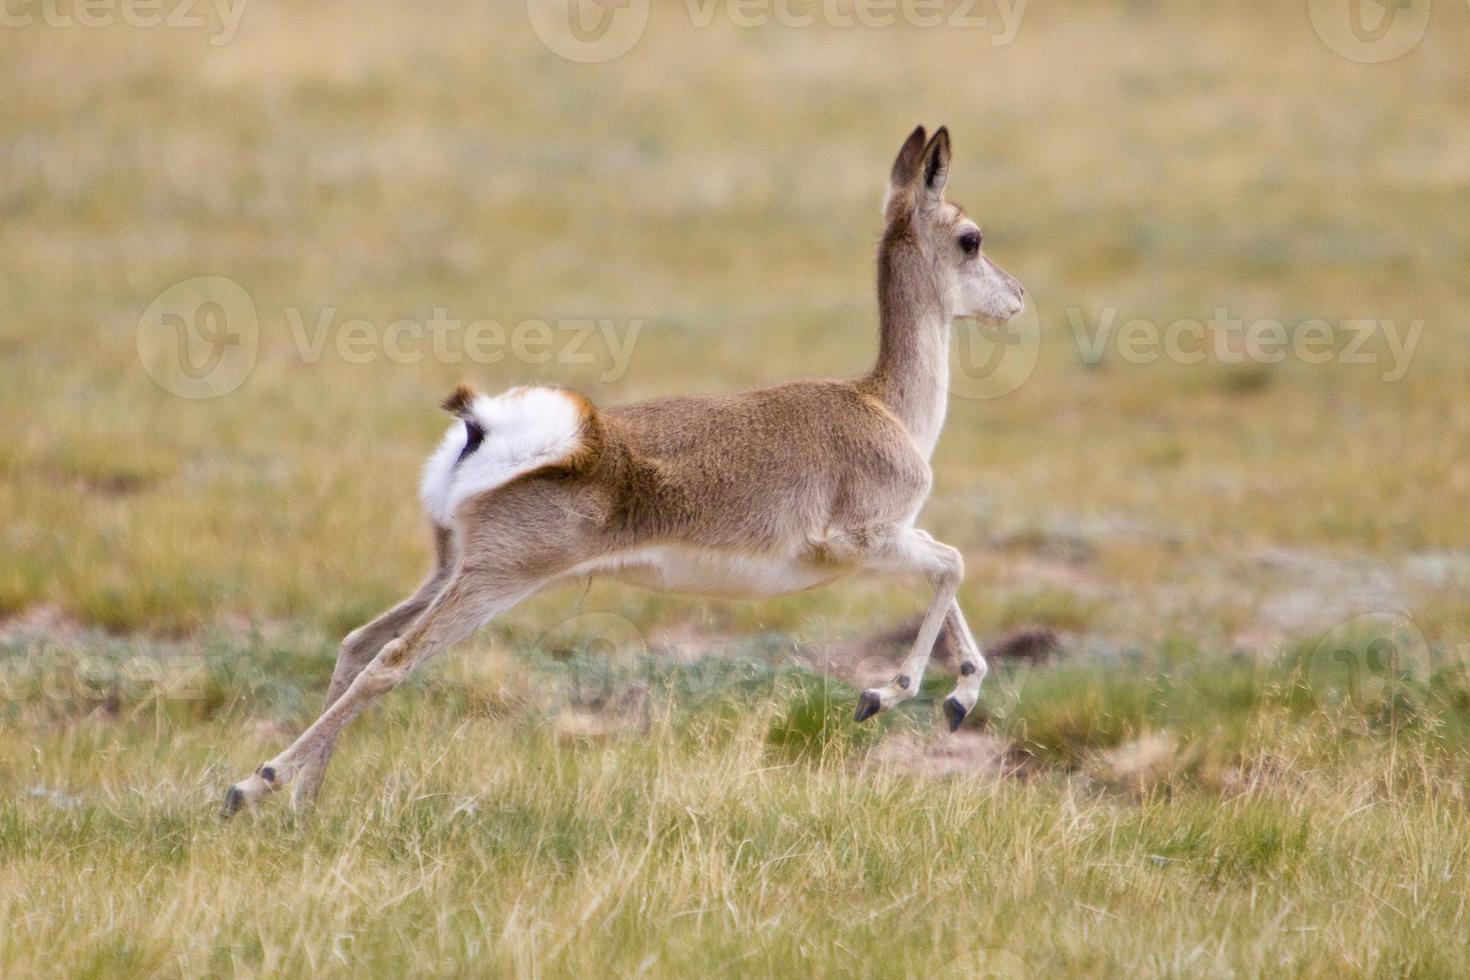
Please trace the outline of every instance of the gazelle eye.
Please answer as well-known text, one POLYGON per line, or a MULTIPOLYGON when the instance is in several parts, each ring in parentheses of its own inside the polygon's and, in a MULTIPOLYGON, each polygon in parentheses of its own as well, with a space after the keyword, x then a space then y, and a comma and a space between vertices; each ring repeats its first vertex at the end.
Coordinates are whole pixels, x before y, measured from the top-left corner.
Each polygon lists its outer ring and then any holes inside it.
POLYGON ((982 234, 977 230, 969 230, 960 236, 958 240, 960 246, 965 253, 972 256, 978 254, 982 240, 982 234))

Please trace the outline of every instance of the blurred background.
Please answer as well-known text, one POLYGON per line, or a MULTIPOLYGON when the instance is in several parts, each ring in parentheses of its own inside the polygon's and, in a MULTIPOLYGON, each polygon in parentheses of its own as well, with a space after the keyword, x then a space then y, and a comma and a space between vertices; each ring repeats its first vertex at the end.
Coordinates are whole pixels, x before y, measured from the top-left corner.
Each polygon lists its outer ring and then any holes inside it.
MULTIPOLYGON (((21 5, 1 35, 0 197, 5 275, 0 286, 0 506, 5 516, 0 608, 13 614, 42 605, 110 630, 179 633, 225 618, 292 619, 338 635, 410 589, 430 555, 415 494, 419 465, 445 424, 434 405, 460 379, 490 390, 532 380, 567 384, 604 403, 864 371, 875 353, 874 254, 886 168, 910 127, 949 125, 956 149, 950 192, 984 226, 988 252, 1027 285, 1035 367, 1000 388, 958 379, 924 524, 970 556, 965 596, 986 630, 1030 622, 1139 637, 1182 626, 1221 645, 1262 646, 1366 608, 1411 612, 1432 632, 1466 625, 1470 410, 1466 402, 1470 141, 1464 7, 1442 3, 1426 25, 1408 8, 1381 41, 1338 30, 1330 4, 983 4, 949 10, 640 3, 603 8, 479 3, 361 8, 308 3, 285 10, 240 0, 139 27, 126 4, 96 17, 21 5), (183 327, 205 372, 218 317, 257 342, 223 347, 223 370, 186 390, 164 377, 183 327), (1276 320, 1288 342, 1243 352, 1242 328, 1276 320), (1135 351, 1121 330, 1136 318, 1154 330, 1135 351), (1294 347, 1309 320, 1329 330, 1294 347)), ((849 621, 874 607, 859 585, 747 610, 595 592, 629 614, 791 626, 808 610, 849 621)), ((955 357, 985 363, 970 341, 961 327, 955 357)))
POLYGON ((1470 63, 1470 8, 1457 0, 1241 2, 542 0, 520 2, 89 4, 8 0, 0 35, 0 717, 12 732, 0 754, 0 959, 12 972, 303 973, 362 965, 448 972, 482 955, 506 972, 774 972, 821 961, 864 973, 1008 965, 1020 974, 1462 974, 1470 724, 1470 63), (200 803, 281 747, 314 716, 341 636, 414 588, 432 554, 416 483, 447 421, 436 406, 454 384, 564 383, 602 404, 866 371, 876 354, 875 257, 885 179, 901 140, 916 125, 950 127, 955 153, 948 191, 984 228, 987 253, 1026 285, 1029 309, 1007 329, 956 328, 952 396, 922 525, 967 555, 962 604, 998 666, 968 730, 939 741, 933 703, 951 684, 943 655, 919 699, 860 732, 848 722, 856 689, 890 673, 923 602, 918 591, 868 580, 756 604, 657 596, 614 585, 566 586, 518 607, 352 730, 313 830, 268 821, 222 829, 200 803))
MULTIPOLYGON (((1222 643, 1268 643, 1290 630, 1326 627, 1356 602, 1420 613, 1432 630, 1466 624, 1470 408, 1465 402, 1470 230, 1470 72, 1461 56, 1468 9, 1437 8, 1407 52, 1381 65, 1353 60, 1376 52, 1306 4, 976 5, 865 27, 847 7, 730 7, 667 3, 570 9, 486 3, 360 8, 309 3, 287 11, 242 1, 136 27, 120 6, 95 27, 22 5, 0 39, 4 283, 0 297, 4 549, 0 609, 51 605, 80 620, 119 630, 182 631, 231 615, 306 621, 338 634, 408 591, 430 554, 414 496, 419 465, 444 425, 435 403, 459 379, 492 390, 531 380, 569 384, 601 403, 862 372, 875 353, 874 254, 883 181, 897 145, 914 124, 949 125, 957 148, 950 193, 984 225, 988 252, 1028 286, 1040 355, 1013 392, 957 384, 924 524, 971 556, 966 596, 987 628, 1033 618, 1065 628, 1145 633, 1184 624, 1222 643), (258 336, 258 348, 232 347, 217 384, 178 395, 149 375, 173 356, 178 324, 207 349, 213 325, 205 300, 258 336), (1311 361, 1279 343, 1233 364, 1212 320, 1277 321, 1293 339, 1307 321, 1327 321, 1311 361), (1119 331, 1138 318, 1156 331, 1136 357, 1119 331), (1165 348, 1161 337, 1181 319, 1209 329, 1165 348), (579 42, 556 14, 585 17, 579 42), (597 13, 630 18, 596 35, 597 13), (1346 321, 1374 321, 1365 340, 1346 321)), ((799 603, 853 615, 840 590, 799 603)), ((747 626, 782 610, 709 611, 747 626)))

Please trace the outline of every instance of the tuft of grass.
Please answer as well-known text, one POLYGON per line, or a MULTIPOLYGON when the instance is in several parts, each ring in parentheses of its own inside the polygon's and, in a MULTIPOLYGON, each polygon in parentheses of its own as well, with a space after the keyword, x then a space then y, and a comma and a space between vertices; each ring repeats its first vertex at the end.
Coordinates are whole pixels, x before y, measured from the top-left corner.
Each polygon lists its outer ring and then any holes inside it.
POLYGON ((765 741, 780 756, 800 760, 838 759, 871 742, 881 725, 858 726, 852 720, 857 691, 849 685, 834 683, 825 678, 813 678, 796 684, 789 693, 777 693, 778 703, 785 702, 767 727, 765 741))
MULTIPOLYGON (((1129 753, 1155 751, 1147 742, 1166 731, 1173 749, 1158 753, 1157 765, 1173 776, 1210 782, 1222 768, 1242 765, 1274 731, 1291 730, 1319 737, 1313 752, 1353 751, 1358 743, 1385 744, 1406 736, 1429 755, 1457 759, 1470 752, 1470 673, 1456 660, 1444 663, 1421 678, 1390 673, 1391 684, 1366 689, 1357 683, 1358 672, 1306 669, 1308 647, 1291 647, 1277 657, 1203 655, 1184 647, 1166 645, 1155 651, 1079 657, 1043 667, 1005 666, 999 670, 984 705, 987 724, 1009 738, 1037 764, 1075 771, 1092 767, 1117 782, 1119 768, 1129 768, 1129 753)), ((1380 637, 1364 640, 1358 652, 1381 651, 1380 637)))

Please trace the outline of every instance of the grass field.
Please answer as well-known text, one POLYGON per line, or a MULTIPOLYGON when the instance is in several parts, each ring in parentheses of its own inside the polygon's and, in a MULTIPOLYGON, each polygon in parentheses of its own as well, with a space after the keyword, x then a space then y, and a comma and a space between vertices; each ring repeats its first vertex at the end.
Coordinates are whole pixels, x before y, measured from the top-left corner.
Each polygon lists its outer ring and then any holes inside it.
POLYGON ((363 973, 1023 975, 1465 975, 1470 743, 1470 320, 1470 69, 1463 58, 1470 8, 1441 2, 1414 49, 1380 65, 1340 57, 1314 31, 1309 4, 1026 4, 1013 40, 968 27, 740 27, 724 9, 658 2, 635 48, 602 65, 563 60, 537 39, 520 4, 244 6, 236 29, 105 26, 36 22, 0 33, 0 842, 0 971, 9 976, 363 973), (531 379, 571 384, 600 403, 862 371, 874 354, 873 259, 883 181, 899 141, 916 124, 949 124, 956 146, 949 193, 985 226, 987 251, 1026 284, 1039 339, 1034 370, 1001 398, 958 382, 922 524, 966 553, 964 605, 984 642, 1045 626, 1061 647, 1043 662, 999 662, 975 720, 956 737, 940 736, 941 663, 916 701, 869 730, 849 724, 856 689, 892 669, 920 593, 871 581, 751 605, 668 598, 601 584, 538 596, 387 700, 345 736, 314 820, 295 822, 281 806, 223 825, 213 810, 224 785, 280 748, 315 715, 340 635, 411 590, 430 561, 416 478, 445 421, 434 405, 461 379, 491 391, 531 379), (206 275, 239 284, 222 310, 259 345, 238 385, 214 398, 182 398, 141 326, 206 275), (1143 334, 1182 322, 1278 322, 1292 349, 1278 359, 1229 341, 1196 360, 1099 330, 1143 319, 1143 334), (480 364, 445 320, 495 322, 480 364))

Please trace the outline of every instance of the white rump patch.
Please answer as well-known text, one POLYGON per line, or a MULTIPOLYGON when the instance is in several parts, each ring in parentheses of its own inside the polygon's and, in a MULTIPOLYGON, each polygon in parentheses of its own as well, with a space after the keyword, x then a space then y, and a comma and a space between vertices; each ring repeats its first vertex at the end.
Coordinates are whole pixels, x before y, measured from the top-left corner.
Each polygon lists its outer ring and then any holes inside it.
POLYGON ((583 420, 581 404, 564 390, 541 387, 521 387, 494 397, 482 395, 476 397, 469 409, 486 434, 480 445, 462 461, 458 459, 466 444, 466 423, 456 419, 426 465, 419 494, 431 518, 440 526, 450 527, 457 507, 468 498, 506 484, 517 476, 566 459, 580 447, 583 420))

